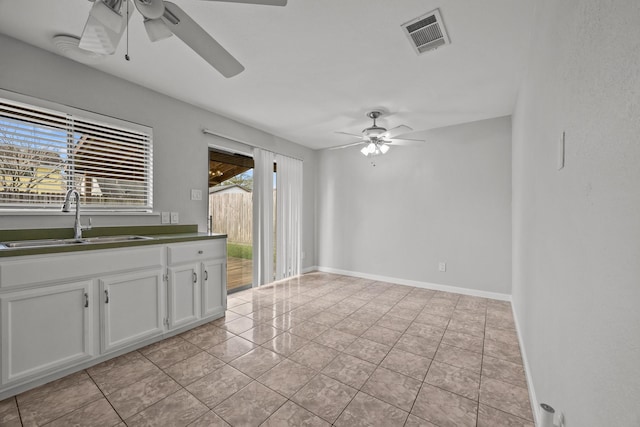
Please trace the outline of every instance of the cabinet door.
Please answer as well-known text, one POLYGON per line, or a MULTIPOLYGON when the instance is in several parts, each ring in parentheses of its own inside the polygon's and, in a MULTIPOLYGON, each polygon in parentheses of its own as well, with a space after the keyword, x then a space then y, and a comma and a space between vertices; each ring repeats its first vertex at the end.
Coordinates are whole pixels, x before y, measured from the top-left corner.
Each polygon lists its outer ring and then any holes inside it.
POLYGON ((224 313, 226 306, 226 259, 209 260, 202 263, 203 292, 202 293, 202 317, 206 317, 217 314, 224 313))
POLYGON ((198 319, 199 314, 198 307, 200 284, 199 269, 199 263, 169 268, 168 299, 168 310, 169 328, 175 328, 190 323, 198 319))
POLYGON ((164 300, 162 274, 162 270, 153 269, 146 271, 113 276, 100 279, 101 323, 101 349, 103 353, 120 348, 163 333, 164 300))
POLYGON ((93 312, 92 301, 92 281, 79 282, 50 286, 45 288, 7 293, 0 297, 2 344, 2 385, 26 378, 45 374, 63 368, 92 357, 92 344, 91 337, 93 312))

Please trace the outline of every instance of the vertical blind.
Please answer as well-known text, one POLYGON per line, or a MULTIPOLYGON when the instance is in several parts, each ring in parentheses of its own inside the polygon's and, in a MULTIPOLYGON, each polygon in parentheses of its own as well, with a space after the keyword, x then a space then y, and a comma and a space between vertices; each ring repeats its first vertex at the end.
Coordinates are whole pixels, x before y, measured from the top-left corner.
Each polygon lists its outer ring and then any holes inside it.
POLYGON ((66 112, 57 111, 0 98, 0 209, 56 209, 60 207, 67 190, 74 188, 80 192, 82 205, 95 210, 137 211, 152 211, 152 138, 151 129, 113 119, 90 119, 66 112))

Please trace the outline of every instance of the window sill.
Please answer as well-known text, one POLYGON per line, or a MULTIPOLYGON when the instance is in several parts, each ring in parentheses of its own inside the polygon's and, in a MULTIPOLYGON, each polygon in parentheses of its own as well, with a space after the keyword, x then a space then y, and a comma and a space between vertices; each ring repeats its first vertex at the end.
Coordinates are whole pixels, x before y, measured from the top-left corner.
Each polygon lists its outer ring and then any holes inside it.
MULTIPOLYGON (((161 212, 138 212, 106 211, 102 210, 98 211, 85 210, 81 210, 80 213, 83 217, 88 216, 152 216, 161 217, 161 212)), ((75 211, 71 212, 52 211, 46 210, 41 211, 25 210, 12 210, 10 211, 0 211, 0 216, 65 216, 74 215, 75 211)))

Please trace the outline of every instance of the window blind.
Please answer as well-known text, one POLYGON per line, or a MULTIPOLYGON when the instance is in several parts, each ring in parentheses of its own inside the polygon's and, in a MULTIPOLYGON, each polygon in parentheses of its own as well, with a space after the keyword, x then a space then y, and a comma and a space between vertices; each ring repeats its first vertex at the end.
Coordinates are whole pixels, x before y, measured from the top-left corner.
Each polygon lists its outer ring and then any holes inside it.
POLYGON ((152 137, 150 129, 109 118, 104 121, 84 117, 0 98, 0 209, 59 209, 67 190, 74 188, 80 192, 83 209, 126 211, 152 211, 152 137))

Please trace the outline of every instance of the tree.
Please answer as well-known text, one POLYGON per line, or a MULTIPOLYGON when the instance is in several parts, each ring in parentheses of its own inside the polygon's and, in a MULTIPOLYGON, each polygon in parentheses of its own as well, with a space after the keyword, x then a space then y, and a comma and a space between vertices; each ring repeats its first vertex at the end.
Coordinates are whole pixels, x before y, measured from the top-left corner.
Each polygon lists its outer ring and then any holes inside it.
POLYGON ((222 182, 220 185, 237 185, 246 190, 247 191, 252 192, 253 186, 253 178, 252 174, 245 173, 244 172, 222 182))

